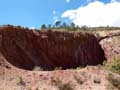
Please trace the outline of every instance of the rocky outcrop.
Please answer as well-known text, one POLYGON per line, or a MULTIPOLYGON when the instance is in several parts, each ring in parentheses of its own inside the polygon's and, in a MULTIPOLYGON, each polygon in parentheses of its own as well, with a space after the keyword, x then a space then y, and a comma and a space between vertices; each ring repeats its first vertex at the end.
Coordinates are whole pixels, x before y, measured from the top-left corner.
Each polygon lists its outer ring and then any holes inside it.
POLYGON ((106 35, 102 36, 101 36, 100 40, 100 44, 104 51, 105 55, 105 57, 106 57, 108 61, 110 61, 116 57, 120 57, 120 30, 116 31, 110 31, 106 32, 106 35))
POLYGON ((61 67, 64 69, 70 68, 74 68, 80 66, 80 65, 84 66, 89 65, 95 65, 100 64, 105 60, 104 53, 100 46, 96 37, 92 34, 77 32, 68 32, 62 31, 64 32, 56 31, 49 31, 51 30, 45 31, 30 30, 26 28, 25 28, 10 26, 3 26, 5 27, 0 27, 0 51, 4 56, 7 60, 9 62, 13 65, 24 69, 31 70, 36 66, 41 67, 45 70, 51 70, 55 68, 56 67, 61 67))

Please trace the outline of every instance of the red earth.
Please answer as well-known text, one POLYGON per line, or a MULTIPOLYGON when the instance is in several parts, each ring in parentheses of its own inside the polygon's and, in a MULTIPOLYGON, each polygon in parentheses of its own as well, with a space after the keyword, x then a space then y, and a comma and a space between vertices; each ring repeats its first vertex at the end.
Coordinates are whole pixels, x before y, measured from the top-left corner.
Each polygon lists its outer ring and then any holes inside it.
MULTIPOLYGON (((26 28, 19 27, 13 26, 3 26, 5 27, 0 27, 0 90, 101 90, 109 90, 108 88, 109 83, 106 77, 109 73, 110 72, 101 67, 97 64, 102 64, 105 59, 110 60, 114 57, 120 55, 120 36, 114 36, 117 32, 118 34, 120 32, 119 30, 114 32, 113 31, 109 32, 96 32, 102 37, 106 37, 108 34, 108 37, 111 33, 115 34, 100 41, 99 41, 98 37, 95 37, 95 35, 88 33, 80 32, 50 31, 44 31, 30 30, 26 28), (85 65, 90 65, 85 68, 81 69, 75 67, 82 66, 87 66, 85 65), (62 69, 59 67, 63 67, 61 68, 67 70, 52 70, 55 69, 62 69), (34 71, 37 70, 42 70, 49 70, 51 71, 34 71), (92 66, 94 65, 98 65, 99 66, 92 66)), ((113 88, 114 90, 118 90, 117 88, 113 88)))

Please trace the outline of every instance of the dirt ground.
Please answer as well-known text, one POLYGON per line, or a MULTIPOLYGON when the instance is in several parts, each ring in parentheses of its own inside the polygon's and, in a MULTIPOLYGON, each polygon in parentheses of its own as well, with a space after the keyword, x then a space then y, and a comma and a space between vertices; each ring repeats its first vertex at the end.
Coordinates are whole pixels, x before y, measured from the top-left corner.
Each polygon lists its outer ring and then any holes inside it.
MULTIPOLYGON (((17 68, 11 65, 7 65, 9 66, 0 66, 1 70, 0 71, 0 90, 108 90, 108 87, 109 83, 107 79, 106 78, 109 72, 110 71, 108 71, 104 69, 100 66, 89 66, 85 68, 81 69, 81 68, 65 70, 61 70, 47 71, 28 71, 20 69, 17 68)), ((117 90, 115 87, 114 90, 117 90)))

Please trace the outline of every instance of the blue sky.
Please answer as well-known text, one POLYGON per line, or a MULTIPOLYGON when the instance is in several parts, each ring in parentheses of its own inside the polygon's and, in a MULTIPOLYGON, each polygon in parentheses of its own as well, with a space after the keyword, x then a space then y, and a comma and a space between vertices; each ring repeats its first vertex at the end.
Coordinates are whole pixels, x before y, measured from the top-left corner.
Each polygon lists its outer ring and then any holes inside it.
MULTIPOLYGON (((69 18, 69 16, 63 16, 63 14, 70 10, 75 10, 75 11, 79 8, 83 7, 87 7, 88 4, 96 2, 96 0, 0 0, 0 25, 7 24, 19 25, 29 27, 33 27, 40 28, 41 24, 51 24, 53 25, 55 21, 60 20, 63 22, 68 22, 66 23, 74 22, 74 20, 69 18)), ((98 0, 99 2, 106 3, 111 3, 111 0, 102 0, 98 0)), ((117 2, 116 0, 112 0, 113 1, 117 2)))

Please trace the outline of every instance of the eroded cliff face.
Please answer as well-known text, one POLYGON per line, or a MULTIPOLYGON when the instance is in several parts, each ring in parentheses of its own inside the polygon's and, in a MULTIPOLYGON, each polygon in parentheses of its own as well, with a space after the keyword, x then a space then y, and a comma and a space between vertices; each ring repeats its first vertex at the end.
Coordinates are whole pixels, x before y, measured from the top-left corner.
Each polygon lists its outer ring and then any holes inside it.
POLYGON ((5 27, 1 27, 0 30, 0 51, 4 56, 7 60, 8 62, 17 67, 24 69, 31 70, 35 67, 37 66, 42 68, 45 70, 51 70, 55 68, 56 67, 62 67, 63 69, 74 68, 80 66, 93 65, 102 64, 103 60, 105 60, 104 53, 100 46, 96 37, 92 34, 77 32, 70 32, 50 31, 43 31, 29 30, 24 28, 20 28, 11 26, 7 26, 5 27))
POLYGON ((104 34, 100 36, 103 37, 101 41, 99 42, 103 50, 104 50, 105 56, 109 62, 110 61, 112 60, 116 57, 120 57, 120 30, 116 30, 114 31, 110 31, 104 32, 106 31, 100 32, 98 33, 101 34, 99 33, 104 34))

